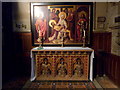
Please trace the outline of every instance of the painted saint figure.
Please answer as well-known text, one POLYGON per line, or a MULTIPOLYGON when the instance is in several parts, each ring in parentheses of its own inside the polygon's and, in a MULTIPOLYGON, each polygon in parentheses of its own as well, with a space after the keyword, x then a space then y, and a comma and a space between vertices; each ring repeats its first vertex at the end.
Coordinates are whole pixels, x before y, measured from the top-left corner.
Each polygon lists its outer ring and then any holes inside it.
POLYGON ((50 20, 56 20, 54 21, 58 22, 58 17, 56 13, 56 9, 54 8, 53 8, 51 13, 50 14, 50 20))
POLYGON ((42 12, 39 16, 39 17, 36 21, 35 25, 37 33, 38 33, 38 37, 37 41, 40 42, 41 42, 41 39, 45 38, 46 28, 47 23, 46 25, 46 20, 43 16, 43 14, 42 12))
POLYGON ((80 14, 79 15, 79 20, 77 22, 77 40, 82 41, 83 33, 83 31, 87 29, 87 20, 84 13, 80 14))
POLYGON ((55 28, 57 27, 56 22, 55 20, 51 20, 49 21, 49 25, 52 29, 52 32, 49 38, 48 39, 48 40, 54 42, 52 43, 57 43, 57 38, 60 28, 55 28))
POLYGON ((62 43, 63 40, 62 39, 63 39, 63 37, 66 37, 67 34, 66 34, 67 33, 69 34, 69 38, 70 38, 70 40, 73 40, 71 39, 70 30, 67 29, 67 22, 65 21, 65 18, 66 18, 66 13, 65 12, 61 12, 59 13, 59 17, 60 18, 57 24, 55 21, 51 20, 49 24, 53 29, 54 30, 54 33, 52 33, 52 35, 49 37, 49 41, 52 41, 53 43, 62 43), (54 24, 53 23, 54 23, 54 24), (54 26, 53 26, 54 25, 54 26))
POLYGON ((64 12, 60 12, 59 15, 59 20, 57 24, 57 25, 61 27, 60 33, 58 35, 58 39, 60 39, 62 35, 63 38, 63 33, 65 38, 65 32, 67 29, 67 23, 65 19, 66 17, 66 13, 64 12))
POLYGON ((71 35, 73 39, 73 30, 74 18, 74 14, 71 8, 70 10, 69 8, 68 13, 68 17, 67 15, 66 19, 68 23, 68 28, 71 32, 71 35))
POLYGON ((73 24, 73 20, 74 12, 73 14, 72 9, 69 9, 68 11, 68 15, 66 19, 68 22, 68 26, 70 30, 73 24))

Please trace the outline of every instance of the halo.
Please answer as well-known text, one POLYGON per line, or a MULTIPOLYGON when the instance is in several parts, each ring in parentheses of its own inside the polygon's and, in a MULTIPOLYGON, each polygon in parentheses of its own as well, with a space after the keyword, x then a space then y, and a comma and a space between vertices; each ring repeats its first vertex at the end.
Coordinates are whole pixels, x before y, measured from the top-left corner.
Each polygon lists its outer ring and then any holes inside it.
POLYGON ((60 19, 62 14, 63 15, 65 20, 66 16, 66 13, 65 12, 61 12, 59 13, 59 17, 60 19))
POLYGON ((53 28, 52 23, 55 23, 56 25, 56 21, 54 20, 50 20, 49 22, 49 26, 53 28))
POLYGON ((85 11, 82 11, 77 14, 81 16, 83 14, 84 14, 86 18, 87 14, 85 11))

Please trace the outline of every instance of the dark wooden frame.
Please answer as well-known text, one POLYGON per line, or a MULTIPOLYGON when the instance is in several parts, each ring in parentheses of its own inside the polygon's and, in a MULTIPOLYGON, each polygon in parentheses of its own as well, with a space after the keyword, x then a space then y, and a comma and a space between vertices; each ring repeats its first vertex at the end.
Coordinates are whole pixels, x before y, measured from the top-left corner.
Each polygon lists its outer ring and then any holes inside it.
MULTIPOLYGON (((89 9, 88 12, 89 12, 88 15, 88 23, 89 21, 88 25, 89 23, 88 28, 88 33, 87 34, 88 38, 87 36, 88 41, 86 42, 86 46, 91 46, 92 33, 93 25, 93 16, 92 18, 93 14, 93 3, 91 2, 56 2, 52 3, 54 2, 48 2, 50 3, 47 2, 45 3, 31 3, 30 7, 31 5, 31 11, 30 9, 31 13, 31 24, 32 38, 32 45, 35 46, 39 45, 41 43, 35 43, 35 27, 34 12, 34 6, 39 6, 37 7, 45 6, 49 6, 53 5, 51 6, 57 5, 55 6, 60 5, 62 6, 63 4, 63 6, 68 5, 76 5, 74 6, 78 5, 87 6, 87 4, 89 8, 87 9, 89 9)), ((84 44, 82 43, 64 43, 64 46, 81 46, 84 44)), ((61 46, 61 44, 46 43, 44 41, 43 44, 45 46, 61 46)), ((76 26, 74 28, 76 31, 76 26)), ((76 25, 76 21, 75 19, 75 23, 76 25)))

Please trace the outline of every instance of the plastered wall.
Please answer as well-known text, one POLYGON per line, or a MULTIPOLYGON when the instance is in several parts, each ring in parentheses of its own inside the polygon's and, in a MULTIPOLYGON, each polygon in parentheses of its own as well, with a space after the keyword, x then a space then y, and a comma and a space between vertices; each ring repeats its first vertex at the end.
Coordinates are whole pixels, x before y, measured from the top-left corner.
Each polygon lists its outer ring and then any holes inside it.
POLYGON ((116 17, 120 16, 120 2, 97 2, 95 5, 95 14, 94 12, 95 18, 94 16, 95 21, 94 25, 95 25, 94 31, 102 32, 109 31, 107 32, 112 32, 112 38, 111 49, 111 53, 116 55, 120 56, 120 28, 117 29, 114 27, 120 25, 120 23, 115 23, 115 17, 116 17), (104 17, 106 18, 105 22, 100 22, 99 24, 98 20, 98 17, 104 17), (99 28, 99 27, 102 23, 104 25, 103 28, 99 28))
POLYGON ((106 20, 105 21, 105 22, 100 23, 102 22, 98 22, 98 17, 105 17, 106 18, 107 14, 107 3, 105 2, 97 2, 96 1, 95 5, 94 9, 95 7, 94 11, 95 17, 94 16, 95 20, 95 24, 94 22, 95 26, 95 31, 104 31, 106 28, 106 20), (103 25, 104 25, 103 28, 98 26, 103 25))
POLYGON ((23 2, 25 3, 21 2, 14 2, 12 3, 12 7, 13 11, 12 14, 13 18, 12 16, 13 20, 13 31, 18 32, 30 32, 31 31, 30 28, 30 3, 28 2, 23 2))
POLYGON ((116 55, 120 56, 120 28, 115 28, 115 26, 120 26, 120 22, 118 23, 115 22, 115 17, 116 17, 120 16, 120 2, 118 3, 108 3, 108 7, 107 10, 108 8, 107 17, 107 29, 105 30, 112 32, 112 38, 111 49, 111 53, 115 54, 116 55))

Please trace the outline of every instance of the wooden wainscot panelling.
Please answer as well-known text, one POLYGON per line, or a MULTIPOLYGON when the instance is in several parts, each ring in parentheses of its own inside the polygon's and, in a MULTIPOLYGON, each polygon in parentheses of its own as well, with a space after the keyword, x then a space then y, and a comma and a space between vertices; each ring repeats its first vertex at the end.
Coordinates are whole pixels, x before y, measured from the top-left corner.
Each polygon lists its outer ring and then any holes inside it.
POLYGON ((105 62, 105 66, 104 67, 105 73, 116 85, 120 86, 120 56, 115 55, 110 53, 106 53, 105 57, 104 58, 105 62))
POLYGON ((118 84, 120 88, 120 56, 117 56, 117 61, 116 59, 117 67, 116 65, 117 70, 116 68, 117 73, 115 74, 117 78, 116 79, 117 86, 118 84))
POLYGON ((33 47, 32 46, 32 42, 31 33, 24 32, 26 33, 21 32, 17 33, 19 32, 15 32, 14 34, 13 32, 13 41, 14 45, 13 43, 14 47, 13 45, 14 51, 13 49, 14 53, 14 57, 13 60, 14 58, 16 65, 16 69, 18 70, 16 70, 18 74, 30 75, 30 65, 31 67, 30 62, 30 52, 33 47))
POLYGON ((32 42, 31 33, 25 33, 27 32, 23 33, 24 32, 20 33, 14 33, 14 46, 15 44, 14 48, 17 54, 18 52, 21 53, 25 53, 25 55, 29 53, 27 52, 31 52, 30 51, 33 47, 32 46, 32 42))
MULTIPOLYGON (((104 63, 105 65, 104 57, 106 52, 111 52, 111 32, 93 32, 93 38, 92 43, 93 41, 92 46, 92 47, 95 51, 95 57, 94 64, 95 66, 94 67, 96 68, 94 72, 94 74, 101 76, 105 75, 104 74, 104 65, 105 67, 104 63)), ((109 65, 107 66, 110 68, 111 68, 109 65)), ((110 73, 111 69, 110 71, 107 72, 110 73)))
POLYGON ((93 42, 92 48, 96 51, 102 50, 106 52, 110 52, 111 50, 111 32, 93 32, 93 38, 92 42, 93 42))

